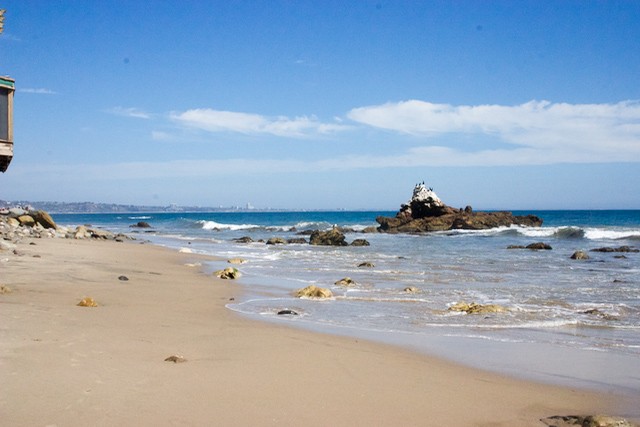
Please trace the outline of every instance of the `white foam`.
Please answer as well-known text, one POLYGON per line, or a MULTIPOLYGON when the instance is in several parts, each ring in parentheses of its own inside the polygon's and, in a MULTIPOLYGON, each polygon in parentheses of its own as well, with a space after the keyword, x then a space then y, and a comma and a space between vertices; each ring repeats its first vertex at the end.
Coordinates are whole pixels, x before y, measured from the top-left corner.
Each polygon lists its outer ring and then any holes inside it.
POLYGON ((220 223, 213 221, 203 221, 198 221, 198 223, 202 225, 203 230, 231 230, 231 231, 252 229, 259 228, 259 226, 251 224, 228 224, 220 223))
POLYGON ((610 239, 621 239, 634 237, 635 238, 640 238, 640 230, 636 229, 630 229, 616 230, 597 228, 585 228, 585 238, 593 240, 610 239))

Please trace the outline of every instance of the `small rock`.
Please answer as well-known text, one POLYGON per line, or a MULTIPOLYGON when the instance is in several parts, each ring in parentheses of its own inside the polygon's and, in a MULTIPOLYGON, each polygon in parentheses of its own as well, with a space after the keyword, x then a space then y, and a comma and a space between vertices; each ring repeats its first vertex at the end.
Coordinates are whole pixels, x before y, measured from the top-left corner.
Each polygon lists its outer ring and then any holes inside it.
POLYGON ((187 359, 180 355, 172 355, 163 360, 167 362, 182 363, 187 361, 187 359))
POLYGON ((533 243, 526 246, 526 249, 535 250, 551 250, 552 248, 551 246, 547 244, 542 242, 537 242, 539 243, 533 243))
POLYGON ((11 288, 8 288, 10 287, 4 285, 0 285, 0 294, 7 294, 12 292, 11 288))
POLYGON ((504 312, 508 311, 508 309, 499 305, 491 304, 486 305, 478 304, 474 302, 470 303, 460 302, 455 304, 447 310, 452 311, 464 312, 468 314, 476 314, 497 313, 504 312))
POLYGON ((355 239, 351 244, 351 246, 370 246, 370 244, 367 240, 363 239, 355 239))
POLYGON ((239 278, 241 275, 239 271, 235 268, 229 267, 228 268, 214 272, 213 275, 221 279, 231 279, 231 280, 239 278))
POLYGON ((151 226, 149 223, 142 221, 140 221, 135 224, 129 226, 135 228, 151 228, 151 226))
POLYGON ((280 237, 273 237, 269 239, 268 239, 266 243, 268 245, 283 245, 287 243, 285 239, 280 237))
POLYGON ((251 243, 255 241, 250 237, 246 236, 245 236, 244 237, 233 239, 232 241, 239 243, 251 243))
POLYGON ((89 297, 84 297, 77 305, 77 306, 86 307, 97 307, 98 305, 96 301, 93 298, 89 297))
POLYGON ((369 262, 363 262, 358 265, 359 268, 372 268, 376 266, 373 263, 369 262))
POLYGON ((580 250, 573 253, 570 258, 576 260, 587 260, 590 258, 586 252, 580 250))
POLYGON ((404 288, 403 292, 408 293, 414 294, 419 292, 419 290, 417 287, 413 286, 411 286, 404 288))
POLYGON ((354 281, 354 280, 349 277, 345 277, 345 278, 339 280, 335 282, 335 285, 340 286, 354 286, 358 284, 354 281))
POLYGON ((127 281, 130 279, 126 276, 122 275, 118 277, 118 280, 123 281, 127 281))
POLYGON ((287 239, 287 243, 290 244, 308 244, 308 242, 306 239, 302 238, 290 238, 292 239, 287 239))
POLYGON ((241 258, 231 258, 233 259, 229 259, 226 261, 230 264, 238 265, 243 264, 247 261, 241 258))
POLYGON ((284 309, 277 312, 277 315, 292 315, 296 316, 299 315, 296 311, 289 309, 284 309))

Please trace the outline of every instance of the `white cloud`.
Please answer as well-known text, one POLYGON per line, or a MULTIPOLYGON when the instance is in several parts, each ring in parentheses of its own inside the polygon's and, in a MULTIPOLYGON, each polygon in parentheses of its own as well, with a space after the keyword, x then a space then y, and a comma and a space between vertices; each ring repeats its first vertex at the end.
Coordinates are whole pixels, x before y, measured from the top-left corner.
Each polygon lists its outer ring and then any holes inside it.
POLYGON ((186 126, 210 132, 234 132, 246 134, 266 134, 287 137, 303 137, 323 135, 345 130, 351 127, 335 123, 322 123, 314 116, 304 116, 292 118, 281 116, 272 118, 256 114, 208 109, 192 109, 179 113, 175 112, 170 115, 171 119, 186 126))
POLYGON ((120 116, 135 118, 148 119, 152 118, 152 114, 144 111, 137 108, 131 107, 127 108, 121 107, 115 107, 107 110, 108 113, 120 116))
POLYGON ((423 138, 426 144, 433 137, 448 134, 461 133, 482 136, 492 136, 504 143, 514 145, 513 149, 493 150, 484 150, 480 141, 472 152, 462 152, 442 147, 427 146, 414 150, 411 154, 431 159, 431 163, 458 165, 479 164, 543 164, 567 162, 587 163, 592 162, 617 162, 640 161, 640 103, 629 101, 612 104, 574 104, 534 101, 514 106, 490 105, 466 106, 454 106, 447 104, 437 104, 416 100, 351 109, 348 116, 351 120, 374 127, 423 138))
POLYGON ((17 91, 21 93, 38 94, 40 94, 53 95, 58 93, 54 91, 49 89, 43 88, 21 88, 17 91))

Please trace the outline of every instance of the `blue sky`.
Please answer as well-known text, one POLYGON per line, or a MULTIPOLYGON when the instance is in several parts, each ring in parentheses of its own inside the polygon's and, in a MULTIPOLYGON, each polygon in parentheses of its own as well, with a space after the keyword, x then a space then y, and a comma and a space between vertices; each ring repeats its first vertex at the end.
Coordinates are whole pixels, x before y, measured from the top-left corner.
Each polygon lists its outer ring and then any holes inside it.
POLYGON ((411 196, 414 183, 424 181, 448 204, 483 209, 573 209, 640 208, 640 2, 631 1, 142 1, 0 0, 0 8, 6 9, 5 31, 0 37, 0 74, 16 79, 14 114, 15 157, 7 172, 0 175, 0 199, 224 206, 251 204, 257 207, 292 208, 396 209, 411 196))

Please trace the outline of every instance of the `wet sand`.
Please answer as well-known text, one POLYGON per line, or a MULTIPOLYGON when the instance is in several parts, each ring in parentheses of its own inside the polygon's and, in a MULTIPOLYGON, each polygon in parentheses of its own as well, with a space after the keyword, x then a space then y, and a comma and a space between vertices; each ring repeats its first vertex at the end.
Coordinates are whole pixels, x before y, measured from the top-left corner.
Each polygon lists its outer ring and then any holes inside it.
POLYGON ((628 397, 533 383, 463 366, 398 347, 357 339, 301 330, 245 318, 225 308, 230 299, 240 297, 242 290, 236 282, 217 279, 188 264, 199 262, 196 256, 136 242, 93 241, 58 239, 25 239, 17 248, 18 254, 0 252, 0 283, 12 290, 0 296, 0 421, 7 426, 156 425, 278 425, 333 426, 375 425, 506 426, 544 426, 538 419, 554 415, 606 413, 616 415, 631 405, 628 397), (96 300, 98 307, 80 307, 75 305, 86 296, 96 300), (164 361, 172 354, 186 358, 182 364, 164 361))

